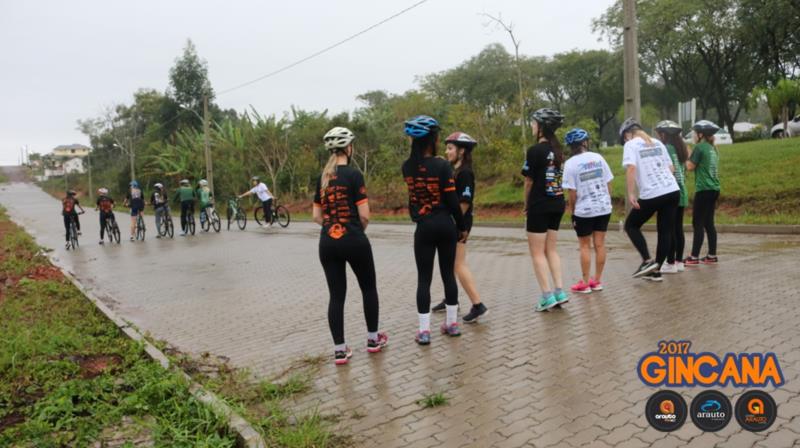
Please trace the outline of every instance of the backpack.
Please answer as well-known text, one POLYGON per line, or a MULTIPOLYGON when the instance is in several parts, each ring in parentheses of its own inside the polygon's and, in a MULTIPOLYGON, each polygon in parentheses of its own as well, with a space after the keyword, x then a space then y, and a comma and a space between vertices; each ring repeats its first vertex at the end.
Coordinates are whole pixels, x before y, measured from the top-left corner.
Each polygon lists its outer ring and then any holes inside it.
POLYGON ((72 213, 74 209, 75 203, 75 199, 71 197, 67 197, 62 200, 63 212, 68 213, 72 213))

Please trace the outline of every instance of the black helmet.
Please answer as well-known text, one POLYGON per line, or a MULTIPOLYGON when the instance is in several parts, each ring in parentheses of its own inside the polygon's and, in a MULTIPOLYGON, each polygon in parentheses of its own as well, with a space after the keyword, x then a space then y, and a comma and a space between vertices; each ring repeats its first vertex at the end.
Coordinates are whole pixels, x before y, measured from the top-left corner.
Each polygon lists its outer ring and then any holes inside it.
POLYGON ((664 120, 657 123, 655 129, 658 132, 671 135, 678 134, 682 133, 682 127, 677 123, 670 120, 664 120))
POLYGON ((638 129, 642 129, 638 121, 631 117, 628 117, 622 124, 619 129, 619 133, 620 143, 624 145, 625 141, 624 140, 624 134, 633 130, 638 129))
POLYGON ((565 117, 558 111, 547 108, 541 108, 530 114, 530 121, 535 121, 544 127, 552 131, 554 131, 560 127, 564 123, 565 117))
POLYGON ((701 133, 706 136, 713 136, 721 128, 712 122, 707 120, 700 120, 693 125, 692 128, 696 133, 701 133))
POLYGON ((74 196, 76 195, 76 191, 71 189, 67 191, 67 195, 70 196, 74 196))

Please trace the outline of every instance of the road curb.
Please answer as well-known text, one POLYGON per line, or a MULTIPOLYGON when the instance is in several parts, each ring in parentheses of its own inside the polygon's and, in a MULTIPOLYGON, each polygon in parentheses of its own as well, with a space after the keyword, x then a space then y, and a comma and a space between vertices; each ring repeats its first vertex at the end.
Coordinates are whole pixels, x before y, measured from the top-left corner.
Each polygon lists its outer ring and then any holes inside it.
MULTIPOLYGON (((206 390, 185 372, 171 363, 169 359, 164 353, 145 338, 136 327, 126 321, 98 298, 90 289, 86 287, 70 272, 61 266, 50 253, 44 253, 49 261, 61 271, 64 276, 110 320, 129 338, 142 344, 148 356, 157 362, 164 368, 168 370, 172 369, 180 373, 189 383, 189 390, 196 399, 208 406, 215 412, 227 420, 227 425, 236 433, 239 446, 250 448, 266 448, 266 444, 260 433, 241 416, 237 413, 223 400, 211 392, 206 390)), ((25 230, 24 225, 16 220, 8 213, 9 218, 18 225, 21 229, 25 230)), ((35 239, 35 235, 31 235, 35 239)))

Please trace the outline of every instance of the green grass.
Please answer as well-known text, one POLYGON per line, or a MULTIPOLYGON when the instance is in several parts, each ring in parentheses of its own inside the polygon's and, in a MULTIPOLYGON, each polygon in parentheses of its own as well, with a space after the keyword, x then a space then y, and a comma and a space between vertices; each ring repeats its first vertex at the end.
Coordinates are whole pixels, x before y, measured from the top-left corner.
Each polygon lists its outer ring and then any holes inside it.
POLYGON ((441 392, 430 394, 417 401, 418 404, 424 408, 431 408, 443 406, 448 404, 449 399, 441 392))
MULTIPOLYGON (((720 175, 722 187, 720 205, 717 215, 717 222, 727 224, 800 224, 800 139, 764 140, 731 145, 720 146, 720 175)), ((489 186, 480 186, 476 201, 479 217, 481 213, 480 208, 505 207, 522 204, 522 187, 512 186, 510 182, 502 182, 489 186)), ((625 177, 621 164, 622 148, 617 146, 601 151, 615 175, 612 185, 612 195, 617 215, 624 211, 625 177)), ((694 193, 694 173, 687 173, 687 184, 690 200, 694 193)))
POLYGON ((9 221, 4 212, 0 211, 0 311, 0 446, 85 446, 111 436, 119 429, 124 417, 134 423, 133 435, 144 434, 158 446, 234 447, 235 437, 228 432, 225 422, 191 395, 186 381, 178 373, 164 370, 160 365, 146 357, 142 347, 126 337, 47 261, 31 238, 9 221))

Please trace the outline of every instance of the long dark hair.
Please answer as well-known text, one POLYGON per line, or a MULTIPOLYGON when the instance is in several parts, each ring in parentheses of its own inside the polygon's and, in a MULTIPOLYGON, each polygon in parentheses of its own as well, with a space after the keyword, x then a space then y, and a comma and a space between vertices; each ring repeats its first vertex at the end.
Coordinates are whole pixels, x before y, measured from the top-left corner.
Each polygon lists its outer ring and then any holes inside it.
POLYGON ((466 170, 473 171, 472 152, 472 148, 455 144, 457 150, 463 149, 464 151, 459 166, 455 170, 455 175, 458 175, 462 170, 466 170))
POLYGON ((437 151, 438 131, 433 131, 422 137, 412 139, 410 155, 408 160, 414 162, 415 175, 417 169, 422 163, 425 157, 425 153, 428 148, 431 148, 432 156, 435 156, 437 151))
POLYGON ((537 122, 538 128, 539 137, 544 137, 548 142, 555 156, 554 161, 555 165, 559 167, 563 166, 563 160, 564 160, 562 147, 558 139, 555 134, 555 130, 549 128, 540 123, 537 122))
POLYGON ((670 134, 662 133, 663 138, 663 143, 672 145, 675 148, 678 159, 681 164, 684 164, 688 159, 688 150, 683 140, 679 134, 670 134))

